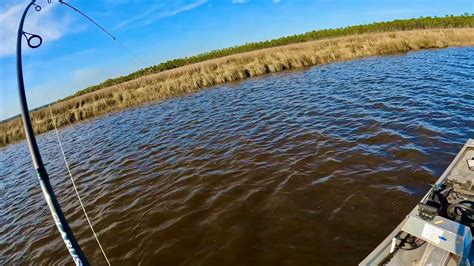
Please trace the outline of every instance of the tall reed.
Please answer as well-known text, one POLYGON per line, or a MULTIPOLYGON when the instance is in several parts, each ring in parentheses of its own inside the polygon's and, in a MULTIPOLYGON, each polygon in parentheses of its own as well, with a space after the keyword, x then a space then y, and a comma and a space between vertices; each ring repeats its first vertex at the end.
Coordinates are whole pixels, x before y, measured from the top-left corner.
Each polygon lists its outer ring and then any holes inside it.
MULTIPOLYGON (((430 48, 442 48, 450 46, 474 46, 474 28, 455 28, 453 29, 434 29, 365 34, 307 42, 265 49, 223 57, 181 67, 145 76, 82 95, 54 104, 52 108, 58 127, 67 125, 116 110, 149 102, 162 100, 175 96, 193 92, 206 87, 288 69, 294 69, 303 67, 372 56, 393 54, 430 48)), ((24 138, 22 121, 18 118, 0 124, 0 147, 24 138)), ((32 113, 32 117, 35 133, 42 133, 53 129, 52 119, 47 109, 43 108, 32 113)))
POLYGON ((470 28, 474 27, 474 14, 470 14, 466 14, 459 16, 431 17, 424 17, 373 23, 361 25, 355 25, 342 28, 318 30, 259 42, 253 42, 242 45, 215 50, 188 57, 174 59, 155 65, 141 69, 124 76, 108 79, 99 84, 91 86, 79 91, 67 98, 70 98, 137 78, 146 75, 156 73, 191 64, 240 53, 286 45, 331 38, 360 34, 381 32, 400 31, 441 28, 470 28))

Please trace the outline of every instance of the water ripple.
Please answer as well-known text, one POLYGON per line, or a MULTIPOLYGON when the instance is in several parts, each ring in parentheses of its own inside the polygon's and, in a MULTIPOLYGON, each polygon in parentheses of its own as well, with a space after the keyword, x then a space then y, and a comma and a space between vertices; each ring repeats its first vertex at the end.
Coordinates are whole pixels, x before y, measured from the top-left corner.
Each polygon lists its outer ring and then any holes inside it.
MULTIPOLYGON (((211 265, 283 264, 292 265, 327 264, 356 264, 401 220, 450 162, 468 137, 474 137, 474 48, 452 48, 346 62, 281 73, 226 85, 179 98, 118 112, 61 130, 67 156, 84 202, 105 248, 114 264, 211 265)), ((2 148, 0 155, 0 264, 67 264, 70 260, 57 233, 35 178, 25 142, 2 148)), ((39 136, 38 141, 60 202, 83 249, 93 264, 102 264, 103 260, 87 226, 72 189, 53 133, 39 136)))

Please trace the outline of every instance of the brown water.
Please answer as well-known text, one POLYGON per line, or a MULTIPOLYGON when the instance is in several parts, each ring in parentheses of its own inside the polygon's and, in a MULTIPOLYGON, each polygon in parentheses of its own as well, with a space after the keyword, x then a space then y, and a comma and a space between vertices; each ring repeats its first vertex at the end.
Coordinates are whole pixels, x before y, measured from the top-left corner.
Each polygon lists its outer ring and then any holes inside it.
MULTIPOLYGON (((402 219, 428 189, 428 183, 435 181, 469 137, 474 138, 474 48, 452 48, 361 60, 316 67, 297 72, 286 72, 215 88, 179 98, 116 113, 64 129, 60 132, 72 170, 98 234, 113 264, 172 265, 327 265, 356 264, 368 254, 402 219)), ((48 211, 33 171, 26 144, 22 142, 2 149, 0 157, 0 264, 63 264, 71 262, 48 211)), ((105 264, 76 200, 53 133, 39 136, 39 144, 62 206, 85 253, 93 264, 105 264)))

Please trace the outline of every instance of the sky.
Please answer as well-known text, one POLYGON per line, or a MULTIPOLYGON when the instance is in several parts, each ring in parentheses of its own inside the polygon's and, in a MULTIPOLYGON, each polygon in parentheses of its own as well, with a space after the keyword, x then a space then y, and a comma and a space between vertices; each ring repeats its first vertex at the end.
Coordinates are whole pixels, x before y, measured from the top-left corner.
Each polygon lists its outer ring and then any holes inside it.
MULTIPOLYGON (((30 9, 23 30, 42 36, 43 44, 35 50, 23 45, 23 59, 26 90, 30 109, 58 100, 88 86, 97 84, 106 79, 128 74, 141 68, 179 57, 188 56, 211 50, 315 30, 397 19, 453 14, 474 13, 474 0, 402 0, 394 1, 372 0, 167 0, 99 0, 93 1, 65 0, 93 18, 116 37, 118 41, 114 41, 87 20, 55 0, 36 0, 42 8, 40 12, 30 9)), ((0 121, 20 113, 17 88, 15 60, 16 34, 20 17, 29 0, 0 0, 0 121)))

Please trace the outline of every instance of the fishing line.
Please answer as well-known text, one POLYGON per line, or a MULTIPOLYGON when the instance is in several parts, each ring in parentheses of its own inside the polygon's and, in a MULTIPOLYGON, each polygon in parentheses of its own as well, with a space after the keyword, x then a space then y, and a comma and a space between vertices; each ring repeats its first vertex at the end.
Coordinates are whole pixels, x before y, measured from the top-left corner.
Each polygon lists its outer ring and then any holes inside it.
MULTIPOLYGON (((72 184, 77 197, 85 217, 87 221, 95 239, 106 261, 109 266, 111 265, 109 260, 102 246, 94 229, 90 219, 81 198, 76 185, 66 157, 60 136, 57 127, 56 123, 56 119, 52 110, 51 102, 49 105, 49 109, 53 125, 55 130, 56 136, 60 149, 62 156, 70 178, 72 184)), ((39 32, 41 18, 42 14, 38 10, 37 25, 37 32, 39 32)))
POLYGON ((80 14, 94 24, 99 28, 113 40, 118 43, 121 47, 128 51, 128 53, 132 55, 144 68, 146 65, 133 51, 126 46, 113 35, 98 23, 81 11, 63 0, 57 0, 59 1, 59 3, 63 4, 68 7, 80 14))
MULTIPOLYGON (((50 113, 56 136, 63 159, 68 172, 69 177, 85 217, 87 221, 95 239, 106 261, 109 266, 111 265, 109 260, 104 250, 94 229, 91 221, 88 215, 76 185, 66 157, 61 139, 57 128, 56 119, 53 112, 51 104, 49 104, 49 109, 50 113)), ((145 63, 130 49, 122 43, 113 35, 98 23, 81 11, 75 7, 69 4, 63 0, 57 0, 62 4, 70 8, 78 13, 87 19, 95 25, 112 39, 116 42, 126 50, 141 64, 145 67, 145 63)), ((36 48, 40 46, 42 42, 41 36, 24 32, 23 34, 28 41, 28 45, 32 48, 36 48), (31 43, 31 39, 39 39, 39 44, 35 45, 31 43)), ((38 13, 41 11, 41 7, 33 2, 35 9, 38 13)), ((37 30, 39 31, 40 20, 41 14, 39 14, 37 24, 37 30)), ((51 0, 48 0, 48 3, 51 3, 51 0)))
POLYGON ((111 265, 109 260, 103 248, 93 227, 85 208, 77 188, 71 171, 65 154, 60 136, 57 127, 55 120, 55 117, 52 110, 51 104, 49 104, 49 108, 51 117, 55 131, 57 139, 67 170, 74 189, 86 219, 92 232, 97 243, 106 261, 109 266, 111 265))
POLYGON ((59 0, 59 3, 63 4, 77 12, 83 16, 98 27, 111 38, 114 40, 116 40, 116 37, 114 36, 99 24, 96 22, 91 18, 81 11, 73 6, 62 0, 59 0))

